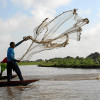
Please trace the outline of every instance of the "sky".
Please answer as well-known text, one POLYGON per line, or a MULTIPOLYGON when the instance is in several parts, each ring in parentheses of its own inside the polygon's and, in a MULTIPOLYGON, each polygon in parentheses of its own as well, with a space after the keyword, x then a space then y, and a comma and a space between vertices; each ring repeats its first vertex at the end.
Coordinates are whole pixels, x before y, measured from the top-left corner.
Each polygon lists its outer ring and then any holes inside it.
MULTIPOLYGON (((78 14, 83 18, 88 18, 90 23, 87 25, 83 27, 82 36, 81 41, 76 41, 74 40, 69 42, 69 45, 64 48, 56 49, 49 51, 45 51, 35 55, 33 55, 32 60, 41 59, 48 59, 56 57, 64 57, 68 56, 77 57, 75 56, 85 57, 91 53, 96 52, 100 52, 100 44, 99 46, 100 40, 100 0, 0 0, 0 61, 6 56, 7 52, 7 48, 9 47, 9 43, 12 41, 14 41, 16 43, 21 40, 24 36, 30 35, 34 36, 33 29, 41 23, 45 18, 49 18, 52 19, 56 16, 60 14, 65 11, 74 9, 74 8, 78 9, 78 14)), ((16 50, 14 51, 19 52, 21 51, 16 51, 16 50)), ((23 47, 21 50, 24 49, 23 47)))

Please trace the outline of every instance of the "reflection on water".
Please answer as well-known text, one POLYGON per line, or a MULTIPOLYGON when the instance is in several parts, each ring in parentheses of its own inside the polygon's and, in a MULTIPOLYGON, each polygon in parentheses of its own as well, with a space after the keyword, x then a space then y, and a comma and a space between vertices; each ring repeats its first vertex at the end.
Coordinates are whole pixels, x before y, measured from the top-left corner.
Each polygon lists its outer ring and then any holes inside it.
MULTIPOLYGON (((62 75, 67 74, 83 74, 96 73, 100 73, 100 69, 81 69, 67 68, 59 68, 45 67, 38 67, 35 65, 32 65, 28 66, 20 66, 20 68, 24 76, 28 76, 39 75, 60 75, 64 74, 62 75)), ((5 75, 6 75, 6 71, 2 74, 5 75)))
POLYGON ((21 88, 7 87, 3 88, 0 89, 2 89, 2 93, 0 93, 0 100, 21 100, 22 92, 21 93, 22 89, 21 88))
POLYGON ((37 82, 32 85, 31 86, 30 88, 20 87, 13 87, 1 88, 2 90, 2 92, 0 92, 0 100, 100 100, 100 81, 95 80, 89 81, 86 80, 82 81, 42 81, 44 80, 37 82))
MULTIPOLYGON (((0 88, 0 100, 100 100, 100 80, 84 80, 72 81, 68 81, 50 80, 40 80, 40 81, 33 83, 35 84, 30 84, 30 86, 22 87, 4 87, 0 88)), ((99 73, 99 70, 91 70, 73 69, 69 69, 61 68, 63 69, 55 68, 42 68, 34 66, 22 66, 21 69, 24 75, 43 75, 55 75, 72 74, 74 73, 79 74, 84 74, 95 73, 99 73), (29 73, 26 73, 27 72, 29 73)))

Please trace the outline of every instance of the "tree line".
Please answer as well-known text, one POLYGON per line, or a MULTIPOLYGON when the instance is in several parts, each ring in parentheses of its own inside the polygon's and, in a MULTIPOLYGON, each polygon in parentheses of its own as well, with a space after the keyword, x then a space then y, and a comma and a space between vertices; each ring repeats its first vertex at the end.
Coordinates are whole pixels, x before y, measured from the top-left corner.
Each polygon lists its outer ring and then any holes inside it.
POLYGON ((92 53, 85 58, 84 57, 80 57, 78 56, 74 58, 75 57, 66 56, 68 57, 62 58, 55 58, 43 61, 44 60, 41 60, 39 61, 43 63, 39 63, 38 66, 47 67, 57 67, 72 68, 100 68, 100 53, 96 52, 94 53, 92 53))

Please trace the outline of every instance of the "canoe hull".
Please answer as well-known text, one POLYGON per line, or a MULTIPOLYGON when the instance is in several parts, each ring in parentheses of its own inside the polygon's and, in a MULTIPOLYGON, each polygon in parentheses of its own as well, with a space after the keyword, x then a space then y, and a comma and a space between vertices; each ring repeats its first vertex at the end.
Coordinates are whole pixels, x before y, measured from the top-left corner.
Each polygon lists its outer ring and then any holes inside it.
POLYGON ((4 87, 13 86, 26 86, 31 83, 38 81, 39 80, 25 80, 23 81, 16 81, 4 82, 0 82, 0 87, 4 87))
MULTIPOLYGON (((7 78, 7 76, 2 76, 1 78, 0 76, 0 80, 6 80, 7 78)), ((17 77, 17 75, 13 75, 12 74, 11 79, 17 77)))

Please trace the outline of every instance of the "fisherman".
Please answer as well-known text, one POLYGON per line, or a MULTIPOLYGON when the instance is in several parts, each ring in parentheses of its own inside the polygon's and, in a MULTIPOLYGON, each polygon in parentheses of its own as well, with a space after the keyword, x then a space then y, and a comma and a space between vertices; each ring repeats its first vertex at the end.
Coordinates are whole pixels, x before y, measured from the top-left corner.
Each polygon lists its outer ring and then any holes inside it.
POLYGON ((7 57, 5 57, 1 63, 1 70, 0 77, 2 77, 3 70, 4 72, 6 68, 7 70, 7 57))
POLYGON ((7 81, 9 82, 11 80, 12 70, 14 70, 17 74, 21 82, 22 80, 23 82, 23 77, 19 67, 17 63, 18 62, 20 62, 20 60, 15 59, 15 55, 14 48, 18 46, 23 42, 28 40, 31 38, 24 37, 22 41, 21 41, 16 44, 13 42, 10 43, 10 47, 8 48, 7 55, 7 81))

